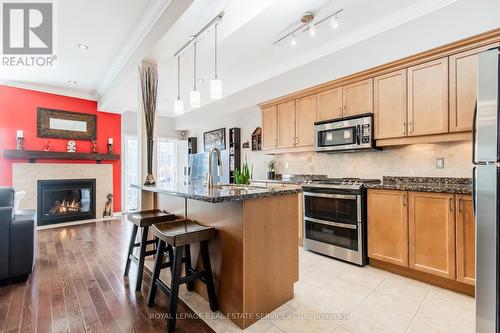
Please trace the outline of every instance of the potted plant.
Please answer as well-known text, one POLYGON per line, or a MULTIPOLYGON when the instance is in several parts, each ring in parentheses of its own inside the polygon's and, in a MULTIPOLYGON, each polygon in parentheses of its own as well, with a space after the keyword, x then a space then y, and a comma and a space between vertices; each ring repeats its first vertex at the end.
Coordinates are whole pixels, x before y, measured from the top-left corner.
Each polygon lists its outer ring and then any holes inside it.
POLYGON ((246 159, 245 158, 245 162, 243 164, 241 171, 237 168, 235 170, 235 182, 236 184, 249 185, 251 181, 252 175, 248 166, 246 159))
POLYGON ((267 174, 267 178, 270 180, 275 180, 276 178, 276 173, 277 161, 273 159, 272 161, 267 162, 267 167, 268 171, 267 174))

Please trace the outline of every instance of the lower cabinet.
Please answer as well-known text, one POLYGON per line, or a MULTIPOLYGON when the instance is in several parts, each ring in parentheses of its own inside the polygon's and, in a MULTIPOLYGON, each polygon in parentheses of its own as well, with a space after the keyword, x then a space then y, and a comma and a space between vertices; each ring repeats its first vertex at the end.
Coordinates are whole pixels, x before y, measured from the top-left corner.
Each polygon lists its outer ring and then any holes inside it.
POLYGON ((475 285, 475 224, 472 200, 471 196, 465 195, 456 195, 456 246, 457 250, 456 255, 456 262, 457 280, 471 285, 475 285))
POLYGON ((421 192, 413 192, 369 189, 368 194, 368 254, 370 258, 422 272, 472 285, 475 285, 475 223, 473 213, 471 195, 421 192))
POLYGON ((413 269, 452 279, 455 279, 455 228, 454 195, 437 193, 409 192, 409 267, 413 269))
POLYGON ((403 191, 370 190, 368 197, 368 253, 369 257, 402 266, 408 267, 408 221, 407 198, 407 193, 403 191))

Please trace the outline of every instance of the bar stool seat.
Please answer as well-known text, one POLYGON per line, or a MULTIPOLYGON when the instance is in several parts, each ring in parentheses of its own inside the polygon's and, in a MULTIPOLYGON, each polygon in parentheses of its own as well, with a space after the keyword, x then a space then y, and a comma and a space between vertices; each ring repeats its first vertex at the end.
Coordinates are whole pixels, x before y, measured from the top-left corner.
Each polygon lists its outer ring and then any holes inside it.
POLYGON ((166 223, 155 224, 152 229, 153 235, 162 240, 169 245, 176 247, 209 240, 215 236, 216 232, 216 228, 203 226, 190 220, 185 220, 177 220, 166 223))
POLYGON ((157 288, 170 295, 170 303, 168 321, 168 332, 174 332, 175 327, 179 288, 181 284, 186 284, 187 290, 190 291, 194 288, 194 280, 198 279, 206 284, 210 307, 212 311, 218 311, 218 303, 212 273, 208 248, 208 241, 216 235, 216 229, 212 227, 205 227, 190 220, 182 219, 165 223, 155 224, 152 226, 153 234, 158 240, 156 256, 155 262, 148 299, 148 306, 154 306, 157 288), (200 243, 200 253, 203 265, 203 271, 198 271, 194 270, 191 265, 191 258, 190 245, 195 243, 200 243), (171 272, 171 284, 169 289, 160 279, 160 271, 165 268, 170 268, 171 272), (184 262, 185 276, 181 276, 181 266, 184 262), (165 263, 163 259, 165 254, 167 255, 169 260, 165 263))
POLYGON ((164 212, 158 209, 154 210, 147 210, 127 213, 127 219, 134 224, 131 235, 124 274, 124 276, 128 276, 131 262, 133 262, 138 266, 138 270, 135 288, 136 292, 141 290, 145 257, 156 254, 156 250, 146 251, 147 245, 156 244, 156 239, 148 240, 149 227, 155 223, 161 223, 175 220, 175 215, 164 212), (141 228, 142 234, 140 242, 136 243, 137 232, 139 228, 141 228), (139 257, 136 257, 133 253, 135 247, 139 247, 139 257))

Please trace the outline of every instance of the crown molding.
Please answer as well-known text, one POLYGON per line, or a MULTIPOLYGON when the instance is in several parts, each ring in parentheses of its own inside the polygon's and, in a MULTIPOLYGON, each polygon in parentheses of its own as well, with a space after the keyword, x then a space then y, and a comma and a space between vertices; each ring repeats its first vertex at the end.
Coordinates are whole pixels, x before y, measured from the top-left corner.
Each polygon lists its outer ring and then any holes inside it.
POLYGON ((94 98, 98 100, 103 97, 106 91, 135 52, 140 46, 143 41, 167 8, 171 5, 172 0, 153 0, 147 8, 136 26, 134 27, 132 35, 128 39, 124 46, 116 57, 116 60, 111 65, 109 70, 105 74, 100 85, 97 88, 94 98))
POLYGON ((76 98, 89 100, 93 101, 97 101, 94 94, 85 92, 80 90, 69 89, 58 87, 51 86, 40 84, 35 84, 26 82, 4 79, 0 78, 0 85, 24 89, 46 93, 54 94, 63 96, 76 98))

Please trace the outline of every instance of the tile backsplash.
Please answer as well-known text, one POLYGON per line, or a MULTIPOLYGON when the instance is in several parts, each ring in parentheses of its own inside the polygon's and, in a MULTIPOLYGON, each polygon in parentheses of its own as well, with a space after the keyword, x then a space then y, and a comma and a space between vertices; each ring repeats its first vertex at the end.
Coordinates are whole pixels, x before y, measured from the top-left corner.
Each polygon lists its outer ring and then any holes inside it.
POLYGON ((311 152, 276 155, 275 159, 278 163, 278 173, 289 174, 325 174, 331 177, 347 177, 380 178, 384 176, 409 176, 432 177, 459 177, 470 178, 472 174, 472 166, 471 159, 472 149, 471 140, 458 142, 433 144, 419 144, 389 148, 385 148, 381 151, 377 151, 329 154, 311 152), (440 169, 436 168, 436 158, 444 158, 444 168, 440 169))

